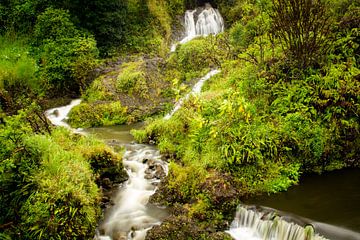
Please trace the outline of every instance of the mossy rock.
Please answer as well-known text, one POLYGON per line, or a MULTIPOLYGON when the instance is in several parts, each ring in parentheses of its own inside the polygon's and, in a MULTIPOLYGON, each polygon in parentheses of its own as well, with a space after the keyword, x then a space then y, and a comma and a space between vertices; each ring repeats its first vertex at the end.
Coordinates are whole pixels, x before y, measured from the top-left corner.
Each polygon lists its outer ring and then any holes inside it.
POLYGON ((70 112, 68 121, 72 127, 77 128, 81 127, 82 128, 101 126, 120 125, 126 123, 128 119, 127 111, 127 107, 122 106, 120 102, 101 102, 97 103, 82 103, 79 105, 74 107, 70 112))

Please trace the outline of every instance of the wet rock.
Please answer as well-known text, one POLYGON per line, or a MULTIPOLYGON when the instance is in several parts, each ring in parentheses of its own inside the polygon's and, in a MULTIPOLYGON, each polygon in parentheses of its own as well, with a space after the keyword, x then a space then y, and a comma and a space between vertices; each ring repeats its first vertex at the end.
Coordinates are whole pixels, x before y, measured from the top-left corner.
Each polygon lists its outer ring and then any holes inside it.
POLYGON ((148 167, 150 169, 154 169, 156 164, 155 160, 151 159, 147 161, 148 167))
POLYGON ((112 182, 109 178, 106 178, 102 179, 101 183, 102 187, 106 188, 104 189, 108 189, 112 188, 112 182))
POLYGON ((154 175, 152 174, 147 174, 143 177, 146 179, 153 179, 154 177, 154 175))
POLYGON ((55 109, 57 110, 54 110, 52 114, 57 117, 59 116, 59 110, 55 109))
POLYGON ((158 182, 152 182, 151 184, 156 187, 158 187, 160 183, 158 182))
POLYGON ((149 161, 149 159, 145 159, 147 158, 143 159, 142 163, 145 164, 149 161))
POLYGON ((166 175, 166 174, 162 166, 160 165, 156 165, 155 169, 155 173, 154 176, 159 179, 161 179, 165 177, 166 175))
POLYGON ((102 199, 102 203, 107 204, 110 202, 110 198, 107 196, 103 196, 102 199))
POLYGON ((115 240, 127 240, 127 233, 125 232, 118 232, 114 234, 113 233, 112 239, 115 240))

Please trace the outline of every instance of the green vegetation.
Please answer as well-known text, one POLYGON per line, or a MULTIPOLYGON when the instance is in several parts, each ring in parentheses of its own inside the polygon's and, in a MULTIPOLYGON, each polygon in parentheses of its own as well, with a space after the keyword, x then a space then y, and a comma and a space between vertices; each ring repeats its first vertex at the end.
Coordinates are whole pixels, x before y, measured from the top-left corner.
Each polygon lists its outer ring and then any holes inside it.
MULTIPOLYGON (((165 221, 164 225, 150 232, 160 239, 169 234, 169 226, 178 226, 181 218, 186 216, 192 224, 201 227, 213 226, 229 217, 228 213, 237 205, 236 200, 255 194, 284 191, 290 186, 297 183, 302 173, 309 172, 320 172, 352 166, 358 166, 359 149, 359 78, 360 74, 358 58, 359 39, 357 26, 353 24, 360 19, 354 15, 354 11, 359 11, 359 5, 355 3, 324 3, 320 1, 311 2, 299 0, 295 8, 289 1, 275 0, 269 3, 244 1, 237 6, 243 14, 223 36, 218 36, 216 49, 223 49, 223 57, 217 58, 221 66, 222 73, 210 80, 200 96, 189 98, 178 112, 169 121, 161 118, 150 120, 144 130, 133 131, 135 138, 141 142, 155 141, 162 153, 172 159, 167 180, 152 200, 177 208, 180 203, 186 210, 169 222, 165 221), (225 207, 218 208, 215 196, 225 196, 230 192, 231 198, 220 201, 225 207), (343 15, 336 15, 331 10, 341 6, 343 15), (285 15, 294 17, 284 21, 285 15), (341 40, 335 40, 335 36, 342 36, 341 40), (219 186, 230 186, 223 189, 219 186)), ((173 55, 178 57, 177 67, 185 72, 192 72, 206 59, 210 59, 202 49, 200 39, 187 43, 173 55)), ((206 239, 201 233, 195 232, 195 239, 206 239)))
POLYGON ((121 106, 120 102, 112 102, 110 103, 101 103, 93 104, 83 103, 75 107, 74 108, 69 116, 69 122, 73 127, 80 128, 99 126, 104 126, 119 125, 123 124, 127 122, 127 111, 126 107, 121 106))
POLYGON ((149 117, 145 129, 132 132, 139 142, 155 142, 164 156, 170 159, 169 175, 152 198, 154 202, 171 206, 171 216, 161 225, 149 232, 148 239, 184 238, 189 236, 193 239, 227 239, 225 222, 231 220, 236 206, 241 200, 251 195, 276 193, 296 184, 303 173, 328 171, 341 168, 359 166, 360 132, 359 124, 360 104, 359 36, 360 8, 358 1, 342 0, 331 1, 325 0, 261 0, 211 1, 218 7, 226 22, 227 30, 216 36, 200 37, 178 46, 174 53, 169 53, 169 45, 182 29, 179 20, 186 9, 195 7, 197 1, 179 0, 75 1, 8 1, 0 2, 0 57, 0 231, 0 238, 43 239, 91 239, 101 213, 100 208, 102 179, 108 178, 115 182, 122 182, 126 177, 122 169, 121 156, 94 139, 71 134, 63 129, 52 129, 42 114, 42 108, 58 97, 82 95, 84 101, 71 112, 69 122, 73 127, 86 127, 132 123, 149 117), (170 120, 164 120, 161 115, 170 110, 174 102, 190 90, 194 82, 215 67, 222 71, 206 83, 201 95, 188 98, 180 109, 170 120))
POLYGON ((64 129, 56 129, 51 132, 47 125, 34 112, 34 108, 27 111, 22 111, 17 115, 5 118, 5 124, 0 127, 0 142, 2 147, 0 151, 1 161, 0 170, 1 176, 0 180, 1 190, 0 199, 2 227, 6 226, 4 233, 11 237, 25 239, 91 238, 101 214, 100 207, 101 193, 95 181, 100 184, 101 177, 106 176, 117 182, 125 180, 120 154, 115 153, 101 142, 92 138, 75 135, 64 129))
POLYGON ((123 68, 119 75, 118 75, 116 83, 116 89, 121 92, 125 92, 131 94, 134 92, 139 94, 142 97, 146 97, 148 90, 146 83, 145 73, 139 69, 143 63, 144 62, 133 62, 131 63, 126 63, 122 65, 123 68))

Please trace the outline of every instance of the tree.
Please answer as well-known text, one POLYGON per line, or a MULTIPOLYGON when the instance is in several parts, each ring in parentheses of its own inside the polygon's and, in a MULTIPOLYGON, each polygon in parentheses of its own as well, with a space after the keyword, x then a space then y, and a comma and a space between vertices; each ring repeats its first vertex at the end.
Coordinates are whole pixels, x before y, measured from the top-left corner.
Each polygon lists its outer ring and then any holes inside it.
POLYGON ((98 44, 99 49, 104 53, 112 47, 118 47, 123 42, 126 37, 126 32, 129 15, 127 13, 127 1, 113 0, 104 1, 100 0, 94 0, 90 1, 82 0, 64 0, 60 1, 55 1, 54 4, 57 8, 69 9, 73 21, 76 25, 89 31, 93 34, 98 44))
POLYGON ((41 72, 44 79, 49 85, 49 89, 56 90, 55 93, 60 92, 73 92, 78 93, 84 86, 92 74, 93 69, 97 66, 96 60, 98 53, 95 40, 92 36, 77 29, 75 25, 71 22, 69 13, 65 10, 59 9, 48 8, 45 12, 39 15, 35 26, 34 35, 34 45, 38 47, 40 52, 41 72))
POLYGON ((330 18, 325 4, 320 0, 272 0, 273 4, 271 16, 272 20, 272 34, 279 39, 291 62, 295 63, 300 69, 303 69, 314 65, 324 57, 330 48, 330 40, 329 36, 330 32, 330 18))

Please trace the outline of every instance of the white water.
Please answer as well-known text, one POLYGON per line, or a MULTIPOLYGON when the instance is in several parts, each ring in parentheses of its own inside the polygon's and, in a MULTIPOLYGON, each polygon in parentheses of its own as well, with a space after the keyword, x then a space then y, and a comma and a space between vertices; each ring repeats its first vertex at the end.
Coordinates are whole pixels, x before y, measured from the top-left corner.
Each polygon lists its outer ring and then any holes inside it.
POLYGON ((123 164, 129 176, 129 180, 124 183, 117 195, 113 200, 115 204, 106 215, 104 221, 99 228, 103 235, 98 237, 98 239, 126 239, 141 240, 145 239, 146 233, 152 227, 161 223, 161 221, 166 215, 165 211, 154 206, 152 208, 147 205, 150 196, 155 193, 156 188, 156 184, 160 182, 159 178, 148 176, 145 175, 155 173, 155 168, 161 168, 167 175, 167 165, 161 160, 161 156, 158 150, 151 146, 139 144, 129 144, 125 146, 126 151, 123 157, 123 164), (151 161, 151 167, 143 161, 151 161))
POLYGON ((46 117, 50 120, 50 122, 56 126, 61 126, 65 127, 69 129, 73 129, 67 124, 66 120, 68 119, 68 115, 71 109, 81 103, 81 99, 75 99, 77 100, 72 100, 70 104, 65 106, 54 108, 50 109, 46 111, 45 112, 46 117))
POLYGON ((239 206, 234 220, 232 223, 229 231, 226 231, 236 240, 325 240, 327 239, 314 233, 314 229, 310 226, 302 227, 294 223, 287 222, 280 217, 275 214, 264 213, 245 208, 246 207, 239 206))
POLYGON ((197 94, 201 92, 202 87, 205 82, 213 76, 219 73, 221 71, 216 69, 214 70, 212 70, 203 77, 193 86, 192 90, 177 102, 174 107, 172 111, 165 116, 164 119, 167 120, 171 118, 175 112, 179 110, 181 107, 184 101, 188 99, 192 94, 197 94))
MULTIPOLYGON (((210 4, 206 4, 205 8, 197 15, 196 14, 200 9, 190 10, 186 10, 184 19, 185 29, 185 36, 179 43, 183 44, 199 36, 206 36, 210 34, 214 34, 215 35, 224 31, 224 21, 220 13, 217 9, 212 8, 210 4)), ((171 52, 175 51, 178 43, 176 43, 171 46, 171 52)))
MULTIPOLYGON (((129 180, 122 185, 113 201, 115 205, 111 207, 106 215, 104 220, 96 234, 95 239, 106 240, 116 239, 139 240, 145 239, 146 233, 152 227, 161 223, 162 219, 167 215, 166 210, 153 206, 147 204, 150 196, 156 191, 156 186, 160 181, 161 177, 165 176, 168 171, 167 165, 161 160, 161 156, 158 150, 154 147, 148 145, 124 143, 126 150, 123 157, 123 164, 129 176, 129 180), (99 235, 100 231, 104 235, 99 235)), ((55 125, 65 127, 75 132, 66 122, 70 110, 82 101, 79 99, 73 101, 68 105, 47 110, 45 114, 50 121, 55 125)), ((81 134, 87 134, 83 130, 81 134)))

